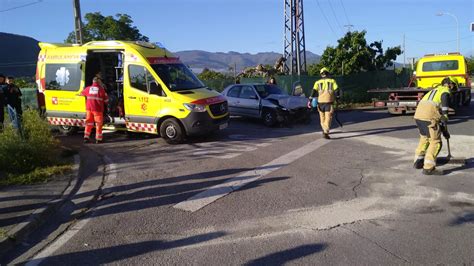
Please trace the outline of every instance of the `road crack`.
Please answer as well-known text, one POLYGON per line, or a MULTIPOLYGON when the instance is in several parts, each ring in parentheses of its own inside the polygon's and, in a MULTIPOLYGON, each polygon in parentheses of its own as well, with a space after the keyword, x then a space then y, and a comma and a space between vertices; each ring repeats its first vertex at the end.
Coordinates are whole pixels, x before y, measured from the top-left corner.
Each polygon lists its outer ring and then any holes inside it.
POLYGON ((354 191, 355 198, 358 198, 358 195, 356 189, 360 186, 361 186, 362 183, 364 178, 365 178, 363 174, 363 169, 359 169, 360 171, 360 176, 359 183, 352 188, 353 193, 354 191))
POLYGON ((351 229, 344 226, 339 226, 344 229, 345 229, 362 238, 372 243, 383 250, 387 253, 407 263, 410 263, 410 261, 398 255, 384 247, 376 241, 364 236, 356 231, 351 229))

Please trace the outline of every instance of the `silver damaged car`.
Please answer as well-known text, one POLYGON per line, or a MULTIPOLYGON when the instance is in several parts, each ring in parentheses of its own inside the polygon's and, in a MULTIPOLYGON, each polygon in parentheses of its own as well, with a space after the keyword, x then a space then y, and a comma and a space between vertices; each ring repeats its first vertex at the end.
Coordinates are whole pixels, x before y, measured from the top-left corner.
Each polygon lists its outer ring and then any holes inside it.
POLYGON ((283 90, 276 85, 262 84, 233 84, 225 88, 222 93, 228 100, 229 113, 233 116, 240 116, 257 118, 261 118, 266 126, 273 126, 279 123, 285 122, 289 123, 297 121, 302 121, 306 123, 310 122, 310 109, 307 108, 308 98, 301 96, 290 96, 283 90))

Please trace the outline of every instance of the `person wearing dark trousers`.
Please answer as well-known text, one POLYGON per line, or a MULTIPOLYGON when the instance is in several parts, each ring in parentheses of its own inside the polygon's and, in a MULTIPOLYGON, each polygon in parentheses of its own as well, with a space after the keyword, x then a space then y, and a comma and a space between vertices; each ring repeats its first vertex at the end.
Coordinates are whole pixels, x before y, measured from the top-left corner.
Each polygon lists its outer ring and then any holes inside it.
POLYGON ((21 123, 22 111, 21 102, 21 98, 22 94, 20 90, 14 83, 14 78, 12 77, 7 77, 6 84, 7 82, 7 87, 5 92, 6 104, 10 120, 12 123, 14 128, 19 129, 20 129, 21 123))
POLYGON ((12 100, 13 101, 12 103, 15 109, 15 110, 20 118, 22 117, 22 98, 21 100, 22 95, 21 90, 15 85, 14 81, 14 77, 10 76, 8 78, 7 76, 6 82, 11 95, 13 95, 12 100))
POLYGON ((7 87, 6 83, 5 82, 5 76, 2 74, 0 74, 0 130, 2 130, 3 129, 4 119, 5 98, 5 94, 7 87))

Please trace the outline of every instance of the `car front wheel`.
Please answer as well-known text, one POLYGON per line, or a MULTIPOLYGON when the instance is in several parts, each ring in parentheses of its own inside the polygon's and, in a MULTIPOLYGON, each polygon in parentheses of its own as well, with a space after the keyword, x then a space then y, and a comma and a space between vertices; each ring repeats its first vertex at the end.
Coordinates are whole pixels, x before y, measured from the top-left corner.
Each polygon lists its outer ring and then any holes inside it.
POLYGON ((274 126, 277 120, 276 113, 274 110, 266 109, 262 111, 262 117, 263 121, 266 126, 270 127, 274 126))

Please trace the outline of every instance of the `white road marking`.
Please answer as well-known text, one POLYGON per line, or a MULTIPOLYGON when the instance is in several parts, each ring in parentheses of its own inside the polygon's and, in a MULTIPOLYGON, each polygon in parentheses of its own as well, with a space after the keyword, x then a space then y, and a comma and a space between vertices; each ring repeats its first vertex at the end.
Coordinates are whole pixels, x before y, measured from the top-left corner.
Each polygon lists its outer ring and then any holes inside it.
POLYGON ((209 188, 209 189, 192 197, 187 200, 174 205, 174 208, 181 209, 187 211, 193 212, 198 210, 224 196, 248 184, 257 180, 264 176, 281 168, 316 150, 326 144, 330 142, 330 141, 323 139, 319 139, 288 153, 262 166, 250 171, 245 172, 233 178, 228 181, 209 188))
MULTIPOLYGON (((92 220, 89 218, 85 219, 80 221, 75 224, 65 232, 61 236, 35 256, 28 262, 24 265, 29 266, 34 266, 39 265, 43 261, 52 255, 65 244, 92 220)), ((107 174, 106 185, 104 185, 103 190, 104 193, 108 193, 108 192, 113 185, 113 181, 117 179, 117 167, 115 163, 109 157, 105 155, 104 160, 106 164, 107 174)))
POLYGON ((72 228, 69 229, 56 240, 35 256, 28 262, 24 265, 29 266, 34 266, 38 265, 44 260, 51 256, 56 251, 69 241, 75 235, 91 220, 89 219, 84 219, 75 224, 72 228))
POLYGON ((260 147, 266 147, 278 141, 282 141, 279 139, 261 139, 245 138, 245 135, 235 135, 232 139, 239 139, 226 142, 217 142, 201 143, 196 145, 199 147, 194 149, 192 155, 220 159, 229 159, 234 158, 240 155, 245 152, 248 152, 256 150, 260 147))

